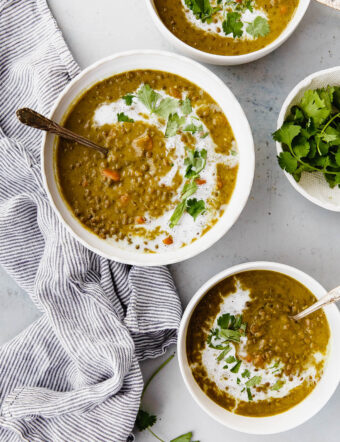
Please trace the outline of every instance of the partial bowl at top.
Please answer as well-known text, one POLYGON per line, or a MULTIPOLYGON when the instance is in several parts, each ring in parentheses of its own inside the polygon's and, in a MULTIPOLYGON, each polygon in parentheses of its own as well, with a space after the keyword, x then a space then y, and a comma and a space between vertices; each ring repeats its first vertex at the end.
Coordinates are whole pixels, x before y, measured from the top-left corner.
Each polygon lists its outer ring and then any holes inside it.
MULTIPOLYGON (((340 188, 337 186, 331 188, 322 174, 318 172, 303 172, 300 180, 298 183, 291 174, 285 172, 286 177, 294 188, 307 199, 320 207, 333 211, 340 212, 340 188)), ((289 94, 283 104, 278 118, 277 127, 278 129, 282 127, 293 106, 298 105, 306 91, 320 89, 329 86, 340 86, 340 66, 316 72, 310 75, 297 84, 289 94)), ((282 144, 278 142, 276 144, 278 156, 283 150, 282 144)))
POLYGON ((310 0, 276 0, 272 2, 261 0, 222 1, 214 0, 146 0, 147 7, 154 22, 161 34, 177 49, 186 55, 205 63, 220 65, 238 65, 254 61, 270 53, 286 41, 300 23, 308 7, 310 0))
POLYGON ((227 86, 206 68, 184 57, 169 53, 156 51, 138 51, 117 54, 102 60, 87 68, 72 81, 61 94, 50 113, 50 118, 108 148, 109 152, 106 159, 99 153, 83 146, 58 139, 49 133, 44 136, 42 147, 42 173, 49 198, 60 219, 73 236, 91 250, 105 257, 124 263, 149 266, 173 263, 187 259, 207 249, 225 234, 236 221, 246 203, 251 189, 254 172, 254 147, 250 127, 240 105, 227 86))

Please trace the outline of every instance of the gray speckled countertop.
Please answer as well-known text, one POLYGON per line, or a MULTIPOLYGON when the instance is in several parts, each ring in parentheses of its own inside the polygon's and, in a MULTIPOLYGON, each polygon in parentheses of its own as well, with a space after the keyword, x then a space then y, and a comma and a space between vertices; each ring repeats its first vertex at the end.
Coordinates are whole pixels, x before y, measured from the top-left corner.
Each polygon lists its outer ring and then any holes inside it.
MULTIPOLYGON (((232 265, 251 260, 271 260, 293 265, 310 274, 328 289, 340 284, 340 214, 326 211, 308 202, 293 189, 277 165, 275 147, 270 134, 275 130, 278 113, 286 96, 296 83, 312 72, 340 64, 340 14, 311 0, 311 5, 298 29, 288 41, 272 54, 254 63, 237 67, 210 67, 231 89, 243 106, 253 131, 256 149, 256 168, 254 184, 248 204, 234 227, 216 244, 209 250, 194 258, 183 263, 171 266, 183 304, 186 305, 200 285, 216 273, 232 265)), ((147 13, 144 0, 47 0, 77 61, 83 67, 103 57, 118 51, 140 48, 172 50, 171 46, 159 35, 147 13)), ((335 442, 339 440, 340 388, 321 412, 307 423, 294 430, 274 436, 251 436, 234 432, 214 422, 193 401, 186 390, 180 376, 176 360, 173 360, 152 384, 145 398, 145 405, 161 418, 155 427, 161 437, 168 439, 190 430, 195 430, 195 438, 203 442, 222 442, 232 440, 243 442, 286 442, 290 441, 309 442, 335 442)), ((22 330, 40 315, 29 298, 0 267, 0 343, 6 342, 22 330)), ((146 377, 159 364, 158 360, 144 362, 143 370, 146 377)), ((155 440, 147 433, 137 433, 137 442, 147 442, 155 440)))

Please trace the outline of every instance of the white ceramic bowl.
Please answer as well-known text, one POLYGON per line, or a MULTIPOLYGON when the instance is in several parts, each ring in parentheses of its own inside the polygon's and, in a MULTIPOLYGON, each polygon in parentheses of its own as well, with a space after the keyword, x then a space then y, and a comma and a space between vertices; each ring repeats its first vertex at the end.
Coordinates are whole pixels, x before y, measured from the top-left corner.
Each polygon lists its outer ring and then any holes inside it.
MULTIPOLYGON (((319 206, 332 211, 340 212, 340 190, 338 187, 331 189, 321 173, 311 173, 303 172, 300 182, 296 182, 292 175, 284 172, 287 178, 294 188, 302 195, 310 201, 319 206)), ((291 107, 299 103, 305 91, 309 89, 313 89, 322 88, 328 85, 340 85, 340 66, 316 72, 307 77, 295 86, 294 89, 290 92, 282 106, 276 127, 280 128, 284 122, 290 111, 291 107)), ((283 151, 281 143, 276 143, 278 155, 283 151)))
POLYGON ((194 399, 205 412, 221 424, 238 431, 250 434, 273 434, 288 430, 302 424, 316 414, 328 401, 338 386, 340 379, 340 313, 335 305, 325 306, 324 311, 328 320, 331 332, 329 356, 325 365, 324 374, 312 392, 300 403, 284 413, 268 417, 247 417, 234 414, 226 410, 210 399, 201 389, 195 381, 188 363, 186 351, 186 338, 188 325, 192 314, 196 306, 209 289, 228 276, 250 270, 269 270, 279 272, 294 278, 305 286, 319 299, 327 292, 316 280, 301 271, 286 265, 268 262, 253 262, 234 266, 214 276, 200 288, 191 300, 184 313, 179 331, 178 344, 178 355, 180 370, 186 386, 194 399))
POLYGON ((174 35, 164 24, 160 18, 154 4, 154 0, 145 0, 150 14, 156 26, 162 35, 177 49, 184 54, 197 60, 204 63, 208 63, 216 65, 238 65, 248 63, 254 61, 267 55, 276 49, 286 41, 298 26, 304 15, 309 5, 310 0, 300 0, 296 11, 292 19, 280 36, 267 46, 262 49, 246 54, 235 56, 218 55, 212 54, 196 49, 185 43, 174 35))
POLYGON ((187 78, 211 95, 219 104, 230 123, 239 149, 239 170, 235 188, 227 209, 216 224, 203 236, 191 244, 178 250, 154 254, 138 253, 130 249, 122 249, 107 242, 84 228, 80 222, 74 217, 61 196, 56 182, 53 157, 55 148, 55 137, 49 133, 44 136, 42 144, 42 174, 46 190, 52 204, 61 221, 74 237, 91 250, 105 257, 121 262, 130 264, 148 266, 169 264, 187 259, 203 251, 212 245, 228 231, 238 218, 246 203, 251 189, 254 173, 254 146, 251 131, 245 115, 239 103, 226 85, 215 75, 206 68, 187 58, 166 52, 146 50, 120 53, 99 61, 81 72, 63 91, 54 105, 49 117, 57 122, 61 122, 71 103, 83 92, 99 81, 122 72, 138 69, 150 69, 167 71, 187 78))

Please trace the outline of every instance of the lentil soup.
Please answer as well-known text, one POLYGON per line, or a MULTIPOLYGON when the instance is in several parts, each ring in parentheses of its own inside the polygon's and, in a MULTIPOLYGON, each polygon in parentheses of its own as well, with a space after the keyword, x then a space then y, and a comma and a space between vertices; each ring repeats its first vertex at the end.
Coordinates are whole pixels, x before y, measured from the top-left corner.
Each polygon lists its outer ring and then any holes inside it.
POLYGON ((61 193, 75 216, 86 227, 98 236, 123 248, 132 247, 135 251, 151 253, 177 249, 193 242, 209 230, 225 211, 234 189, 238 170, 238 151, 230 125, 218 104, 204 91, 184 78, 170 73, 148 70, 135 70, 114 76, 94 85, 81 96, 69 111, 64 123, 65 127, 109 149, 107 157, 86 147, 60 139, 57 146, 55 159, 57 180, 61 193))
POLYGON ((202 390, 214 401, 229 411, 242 415, 256 417, 270 416, 286 411, 299 403, 312 391, 322 375, 327 356, 330 333, 328 322, 322 309, 295 323, 288 316, 302 310, 316 301, 315 297, 305 286, 288 276, 277 272, 260 270, 241 272, 229 277, 220 282, 207 292, 196 307, 189 322, 186 340, 186 349, 188 361, 195 379, 202 390))
POLYGON ((185 0, 153 0, 158 14, 164 24, 174 35, 187 44, 201 51, 218 55, 240 55, 257 51, 267 46, 280 36, 291 20, 300 1, 298 0, 185 0))

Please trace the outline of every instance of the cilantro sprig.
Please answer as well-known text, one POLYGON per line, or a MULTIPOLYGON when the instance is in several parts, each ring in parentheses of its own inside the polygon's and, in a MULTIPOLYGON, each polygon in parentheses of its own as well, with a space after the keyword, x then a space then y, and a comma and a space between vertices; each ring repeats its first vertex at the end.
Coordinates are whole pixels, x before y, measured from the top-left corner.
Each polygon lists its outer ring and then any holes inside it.
MULTIPOLYGON (((154 415, 140 408, 138 412, 135 424, 139 431, 147 430, 157 439, 161 442, 166 442, 151 430, 151 429, 157 421, 157 416, 154 415)), ((153 373, 145 384, 144 388, 142 392, 141 401, 147 389, 151 382, 154 378, 174 357, 172 354, 168 359, 163 362, 153 373)), ((192 432, 188 432, 188 433, 181 435, 176 438, 171 440, 170 442, 200 442, 198 441, 192 441, 192 432)))
POLYGON ((221 10, 220 6, 214 7, 212 7, 209 0, 185 0, 185 3, 188 8, 192 11, 196 18, 202 21, 203 22, 211 23, 214 14, 220 10, 221 10))
POLYGON ((181 202, 176 207, 170 219, 170 227, 173 228, 178 224, 184 213, 186 211, 196 220, 197 217, 206 210, 205 204, 203 200, 198 200, 195 198, 189 199, 197 190, 198 186, 195 180, 199 177, 199 173, 205 168, 207 155, 207 151, 203 149, 199 151, 186 148, 187 156, 184 161, 184 165, 186 166, 185 178, 189 178, 183 188, 181 196, 181 202))
POLYGON ((284 151, 280 153, 278 160, 280 167, 293 176, 298 183, 303 172, 319 172, 323 174, 330 187, 340 186, 340 86, 327 86, 326 88, 306 91, 298 104, 292 107, 282 127, 273 133, 273 139, 282 143, 284 151))

